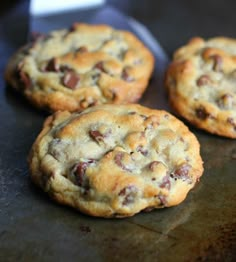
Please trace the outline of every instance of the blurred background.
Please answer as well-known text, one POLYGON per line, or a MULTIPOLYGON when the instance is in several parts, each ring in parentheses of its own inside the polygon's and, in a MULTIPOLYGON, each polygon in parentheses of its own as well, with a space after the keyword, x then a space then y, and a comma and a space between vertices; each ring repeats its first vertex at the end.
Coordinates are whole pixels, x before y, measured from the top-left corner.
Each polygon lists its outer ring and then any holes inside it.
MULTIPOLYGON (((143 1, 131 0, 107 0, 106 3, 115 7, 127 14, 135 18, 142 23, 146 25, 161 44, 169 55, 171 55, 175 49, 186 42, 190 38, 193 36, 211 37, 221 35, 233 37, 236 37, 235 27, 236 21, 235 11, 236 9, 236 0, 206 0, 202 1, 180 0, 147 0, 143 1)), ((10 25, 4 23, 3 17, 10 12, 19 14, 21 11, 26 13, 29 2, 24 0, 13 1, 1 0, 0 5, 0 9, 1 23, 0 27, 7 27, 10 25)), ((20 21, 14 20, 17 26, 17 28, 25 26, 24 19, 20 21)))

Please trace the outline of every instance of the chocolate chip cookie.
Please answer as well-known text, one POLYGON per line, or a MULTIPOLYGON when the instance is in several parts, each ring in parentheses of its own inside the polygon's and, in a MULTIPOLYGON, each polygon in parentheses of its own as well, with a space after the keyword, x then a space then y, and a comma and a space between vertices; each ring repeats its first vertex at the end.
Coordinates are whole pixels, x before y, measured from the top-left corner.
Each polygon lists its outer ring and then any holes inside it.
POLYGON ((191 123, 197 127, 205 130, 211 133, 231 138, 236 138, 236 40, 222 37, 218 37, 207 40, 200 38, 194 38, 186 45, 175 52, 173 61, 167 70, 166 79, 166 85, 168 89, 170 102, 175 112, 186 119, 191 123))
POLYGON ((181 121, 165 111, 154 110, 138 105, 103 105, 91 107, 81 112, 71 113, 67 111, 55 113, 46 120, 43 129, 34 143, 29 156, 29 165, 33 181, 59 203, 71 206, 88 215, 104 217, 122 217, 131 216, 141 211, 150 211, 151 209, 167 207, 177 205, 185 199, 188 192, 192 189, 203 173, 202 160, 199 151, 199 144, 196 138, 181 121))
POLYGON ((109 103, 116 104, 121 103, 134 102, 139 100, 146 88, 154 66, 154 60, 153 56, 147 48, 131 33, 126 31, 116 30, 109 26, 105 25, 91 25, 79 23, 74 25, 68 30, 62 30, 54 31, 46 35, 39 35, 36 40, 19 50, 10 60, 7 67, 5 76, 7 81, 14 88, 18 90, 35 106, 53 112, 59 110, 78 111, 94 105, 109 103))

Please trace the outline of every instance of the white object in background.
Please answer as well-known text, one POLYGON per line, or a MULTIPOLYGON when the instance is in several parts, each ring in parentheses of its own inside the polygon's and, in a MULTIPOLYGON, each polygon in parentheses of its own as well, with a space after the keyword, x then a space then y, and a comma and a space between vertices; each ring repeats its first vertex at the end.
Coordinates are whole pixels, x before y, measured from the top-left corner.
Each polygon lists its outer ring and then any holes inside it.
POLYGON ((31 0, 30 3, 30 14, 34 16, 42 16, 57 13, 63 12, 75 9, 89 8, 94 7, 101 5, 105 3, 105 0, 31 0))

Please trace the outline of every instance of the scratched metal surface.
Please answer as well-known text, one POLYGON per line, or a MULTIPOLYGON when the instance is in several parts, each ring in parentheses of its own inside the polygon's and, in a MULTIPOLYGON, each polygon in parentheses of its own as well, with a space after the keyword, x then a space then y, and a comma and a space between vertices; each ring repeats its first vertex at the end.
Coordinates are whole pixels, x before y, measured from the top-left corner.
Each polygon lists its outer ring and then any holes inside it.
MULTIPOLYGON (((99 219, 86 216, 69 208, 58 205, 49 200, 43 193, 31 184, 28 175, 26 159, 29 150, 42 125, 46 115, 35 110, 16 94, 6 89, 4 81, 0 77, 0 261, 151 261, 236 261, 236 159, 236 141, 210 135, 204 132, 191 128, 198 138, 201 144, 201 152, 204 162, 205 172, 199 184, 188 196, 185 202, 176 207, 140 214, 128 219, 99 219)), ((0 26, 0 72, 3 73, 5 63, 12 52, 25 41, 27 24, 27 18, 26 14, 27 2, 17 6, 6 16, 1 17, 0 26)), ((145 15, 147 11, 141 4, 139 8, 143 10, 142 14, 136 9, 128 8, 129 12, 147 23, 156 36, 160 35, 166 49, 170 51, 178 46, 178 41, 184 42, 190 33, 180 29, 174 45, 171 34, 172 32, 166 24, 166 16, 175 14, 172 10, 168 10, 164 0, 159 2, 162 13, 157 12, 157 19, 150 7, 150 17, 145 15), (162 31, 166 30, 166 36, 162 31), (155 29, 158 24, 159 28, 155 29)), ((166 97, 156 73, 155 73, 141 103, 151 107, 168 109, 166 97)), ((195 25, 194 19, 189 16, 190 11, 194 16, 199 15, 196 8, 188 9, 188 1, 175 1, 183 4, 182 8, 174 3, 172 7, 181 12, 190 20, 186 28, 192 29, 192 34, 201 34, 208 36, 209 32, 214 33, 214 27, 207 25, 208 29, 195 25)), ((228 32, 228 23, 235 24, 236 18, 229 16, 220 29, 233 34, 233 28, 228 32)), ((173 24, 178 29, 178 18, 173 16, 173 24)), ((211 6, 211 1, 206 1, 209 11, 211 6)), ((207 13, 202 12, 202 16, 206 19, 207 13)), ((217 15, 212 22, 217 23, 217 15)), ((220 13, 220 9, 216 13, 220 13)))

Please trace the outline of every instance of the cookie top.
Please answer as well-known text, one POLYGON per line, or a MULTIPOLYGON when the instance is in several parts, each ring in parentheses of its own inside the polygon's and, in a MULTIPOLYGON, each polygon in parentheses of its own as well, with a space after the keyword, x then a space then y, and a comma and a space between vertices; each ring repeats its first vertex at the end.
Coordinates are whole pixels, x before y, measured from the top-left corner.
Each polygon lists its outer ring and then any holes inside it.
POLYGON ((166 78, 166 85, 168 89, 170 102, 175 112, 183 117, 197 127, 201 128, 211 133, 227 137, 236 138, 236 40, 222 37, 218 37, 207 40, 200 38, 194 38, 186 45, 175 52, 173 60, 167 71, 166 78))
POLYGON ((67 110, 71 112, 81 110, 94 105, 108 103, 116 104, 121 103, 134 102, 139 100, 146 88, 154 66, 154 58, 148 49, 131 33, 126 31, 116 30, 109 26, 105 25, 91 25, 79 23, 74 25, 68 30, 62 30, 54 31, 45 36, 39 36, 35 41, 20 49, 10 60, 6 69, 6 80, 16 89, 23 93, 34 106, 50 111, 67 110))
POLYGON ((57 112, 46 120, 43 129, 34 143, 29 156, 29 163, 32 180, 58 202, 71 206, 89 215, 105 217, 122 217, 131 216, 143 210, 148 211, 154 208, 160 208, 176 205, 183 201, 189 191, 199 179, 203 171, 202 162, 199 151, 199 144, 196 138, 182 122, 167 112, 154 110, 134 104, 132 105, 104 105, 91 107, 79 113, 57 112))

